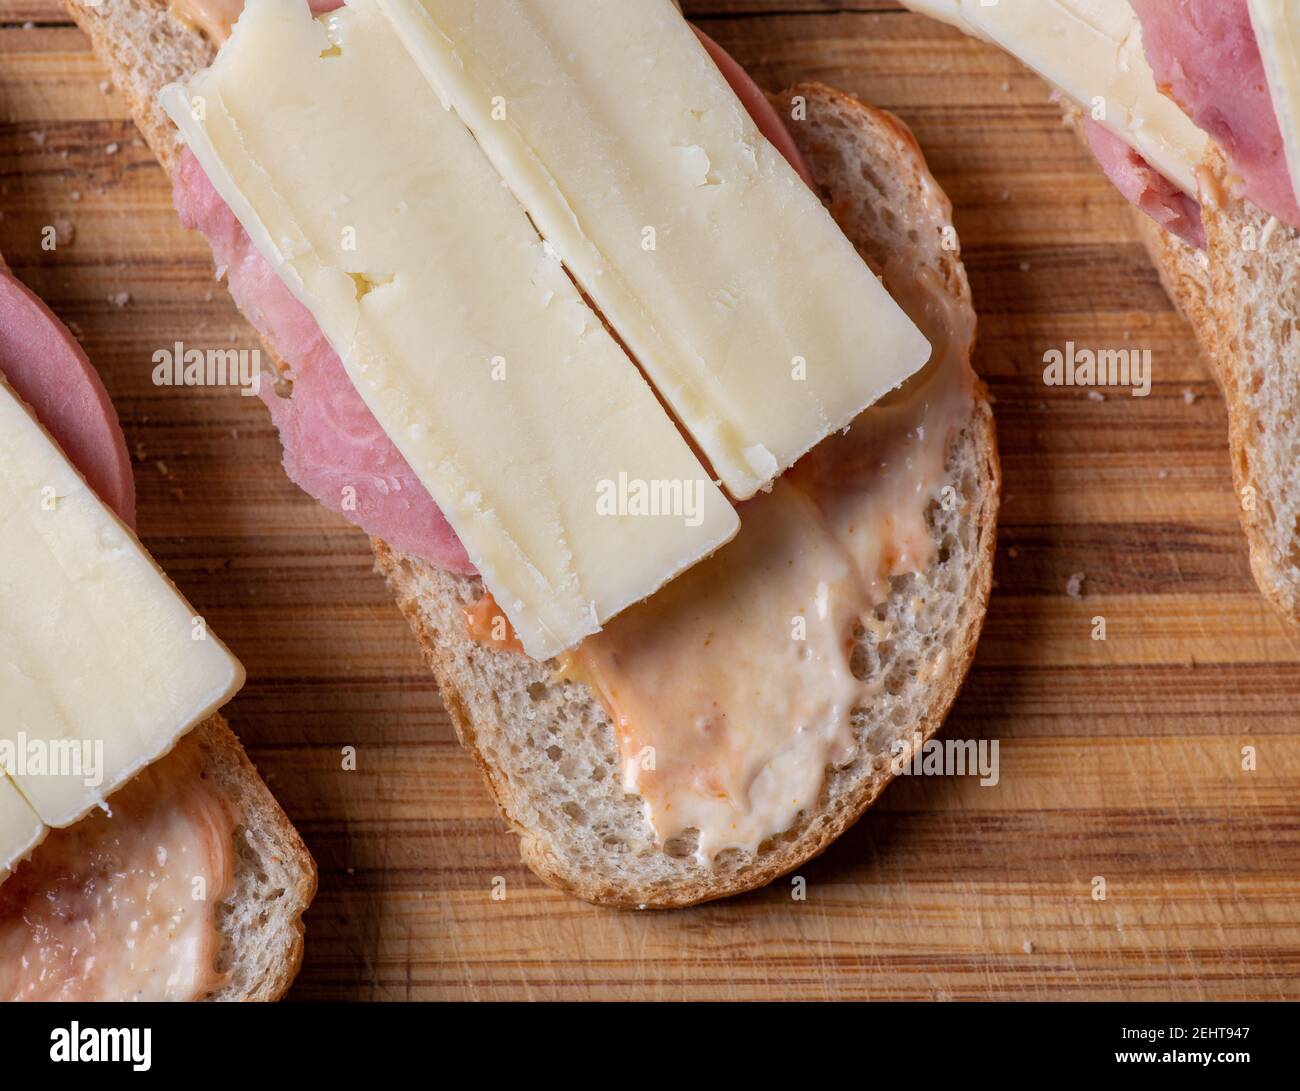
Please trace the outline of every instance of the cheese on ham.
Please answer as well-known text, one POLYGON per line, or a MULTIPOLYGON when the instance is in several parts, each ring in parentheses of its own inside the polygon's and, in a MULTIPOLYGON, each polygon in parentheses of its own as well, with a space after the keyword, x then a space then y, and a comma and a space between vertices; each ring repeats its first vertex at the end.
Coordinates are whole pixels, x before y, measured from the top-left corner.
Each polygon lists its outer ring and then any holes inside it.
POLYGON ((1240 180, 1239 192, 1264 210, 1292 225, 1300 228, 1300 211, 1291 181, 1283 143, 1246 0, 1133 0, 1133 7, 1141 22, 1146 54, 1159 83, 1197 125, 1217 141, 1227 155, 1232 173, 1240 180))
MULTIPOLYGON (((289 291, 254 246, 232 212, 213 187, 190 150, 183 151, 174 179, 173 199, 184 225, 205 235, 237 305, 287 366, 293 389, 282 393, 265 383, 260 394, 270 409, 284 448, 284 466, 291 479, 319 502, 397 549, 449 571, 469 575, 475 571, 460 541, 418 478, 366 406, 311 314, 289 291)), ((811 186, 811 175, 775 109, 740 66, 699 30, 695 31, 764 135, 811 186)), ((436 245, 436 240, 422 240, 421 245, 436 245)))
POLYGON ((1199 204, 1161 174, 1131 147, 1108 129, 1088 118, 1085 122, 1085 132, 1092 151, 1102 169, 1127 200, 1158 223, 1198 249, 1206 249, 1206 240, 1199 204))
POLYGON ((0 267, 0 374, 30 408, 94 491, 128 525, 135 528, 135 487, 131 464, 118 419, 102 381, 73 335, 36 295, 4 269, 0 267))
POLYGON ((466 551, 416 475, 372 415, 309 311, 293 296, 258 251, 187 148, 175 174, 173 198, 184 225, 204 233, 238 306, 288 367, 293 391, 280 394, 276 384, 263 384, 261 394, 270 410, 284 446, 284 466, 291 479, 319 502, 399 549, 454 572, 473 573, 466 551))

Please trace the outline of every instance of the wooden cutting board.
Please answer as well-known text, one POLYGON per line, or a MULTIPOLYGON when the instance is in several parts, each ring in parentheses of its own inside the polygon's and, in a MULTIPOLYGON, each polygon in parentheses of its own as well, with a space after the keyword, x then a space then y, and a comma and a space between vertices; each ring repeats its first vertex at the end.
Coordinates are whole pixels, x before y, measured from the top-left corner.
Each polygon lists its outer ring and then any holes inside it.
POLYGON ((292 995, 301 999, 1058 998, 1263 998, 1300 997, 1300 648, 1256 595, 1235 513, 1222 404, 1190 334, 1163 294, 1122 203, 1062 125, 1044 84, 998 52, 881 0, 696 0, 687 9, 768 88, 819 78, 896 112, 913 128, 953 202, 980 318, 977 366, 993 391, 1005 481, 995 591, 977 661, 945 730, 949 736, 1000 741, 1001 783, 905 777, 826 855, 803 868, 807 900, 792 900, 790 882, 699 910, 634 914, 596 909, 544 888, 522 865, 373 566, 364 538, 298 492, 280 472, 277 441, 261 404, 226 390, 162 390, 151 385, 152 353, 179 340, 197 347, 255 347, 254 337, 214 278, 206 244, 177 225, 165 181, 83 38, 53 0, 0 0, 0 246, 18 274, 71 325, 106 378, 135 456, 143 540, 248 666, 250 681, 228 716, 320 863, 320 892, 307 918, 307 957, 292 995), (1156 377, 1149 398, 1043 385, 1043 353, 1070 340, 1081 346, 1150 348, 1156 377), (52 253, 39 245, 46 225, 64 239, 52 253), (1106 617, 1108 640, 1091 640, 1092 617, 1106 617), (341 769, 345 746, 359 751, 356 772, 341 769), (1257 769, 1242 770, 1245 746, 1255 747, 1257 769), (1066 594, 1075 573, 1083 573, 1081 597, 1066 594), (1095 876, 1107 882, 1106 900, 1093 900, 1095 876))

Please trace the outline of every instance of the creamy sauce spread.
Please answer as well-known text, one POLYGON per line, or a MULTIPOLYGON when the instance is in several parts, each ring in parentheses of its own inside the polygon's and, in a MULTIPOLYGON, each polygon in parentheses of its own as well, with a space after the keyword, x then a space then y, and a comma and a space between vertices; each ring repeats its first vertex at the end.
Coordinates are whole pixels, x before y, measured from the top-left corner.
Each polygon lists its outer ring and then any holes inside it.
POLYGON ((215 964, 220 940, 216 926, 216 908, 232 886, 235 857, 233 836, 240 815, 202 776, 198 745, 188 738, 109 799, 110 813, 96 812, 68 828, 54 831, 0 888, 0 1000, 186 1000, 199 998, 225 983, 215 964))
MULTIPOLYGON (((931 361, 919 375, 860 416, 848 432, 825 440, 764 495, 742 505, 740 534, 712 558, 683 574, 650 599, 624 612, 573 652, 566 673, 591 683, 614 722, 624 764, 624 787, 640 796, 660 844, 696 830, 694 855, 705 864, 727 847, 752 851, 816 804, 829 767, 845 764, 854 754, 850 714, 876 691, 850 669, 856 631, 881 625, 871 611, 888 597, 892 577, 924 571, 935 557, 926 512, 942 495, 948 444, 970 415, 974 381, 968 362, 974 334, 974 311, 952 301, 932 271, 887 267, 885 284, 935 346, 931 361)), ((923 230, 939 230, 947 204, 936 191, 923 230)))
POLYGON ((172 15, 182 22, 202 32, 215 43, 221 44, 229 37, 232 26, 242 13, 245 0, 170 0, 169 10, 172 15))

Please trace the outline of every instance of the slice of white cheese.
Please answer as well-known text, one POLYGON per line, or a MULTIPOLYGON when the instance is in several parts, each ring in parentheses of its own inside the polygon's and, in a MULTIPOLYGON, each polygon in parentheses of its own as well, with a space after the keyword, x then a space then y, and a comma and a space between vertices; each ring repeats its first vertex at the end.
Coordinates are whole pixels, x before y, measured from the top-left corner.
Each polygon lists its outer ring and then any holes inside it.
POLYGON ((952 26, 969 35, 987 40, 982 32, 963 17, 963 0, 900 0, 906 7, 952 26))
POLYGON ((1003 48, 1055 86, 1086 113, 1130 145, 1158 171, 1194 198, 1198 194, 1195 172, 1209 141, 1174 102, 1160 92, 1142 47, 1140 23, 1126 0, 904 0, 905 6, 944 21, 1003 48))
POLYGON ((545 237, 608 320, 735 497, 749 497, 824 437, 918 370, 930 356, 930 347, 846 239, 818 198, 765 138, 670 0, 611 3, 606 0, 379 0, 408 49, 432 84, 462 117, 545 237))
POLYGON ((0 884, 6 878, 15 864, 27 856, 46 835, 48 828, 14 785, 6 773, 0 770, 0 884))
POLYGON ((58 827, 74 822, 229 700, 244 682, 242 666, 203 623, 131 533, 94 494, 17 396, 0 380, 0 592, 0 764, 46 825, 58 827))
POLYGON ((1300 203, 1300 7, 1292 0, 1249 0, 1249 10, 1268 80, 1272 101, 1284 144, 1287 161, 1296 198, 1300 203))
POLYGON ((634 366, 578 292, 456 116, 443 108, 371 0, 358 0, 315 22, 302 0, 252 0, 211 68, 189 83, 164 89, 162 100, 213 184, 283 280, 316 318, 364 400, 446 515, 530 655, 541 660, 569 647, 734 536, 740 521, 634 366))

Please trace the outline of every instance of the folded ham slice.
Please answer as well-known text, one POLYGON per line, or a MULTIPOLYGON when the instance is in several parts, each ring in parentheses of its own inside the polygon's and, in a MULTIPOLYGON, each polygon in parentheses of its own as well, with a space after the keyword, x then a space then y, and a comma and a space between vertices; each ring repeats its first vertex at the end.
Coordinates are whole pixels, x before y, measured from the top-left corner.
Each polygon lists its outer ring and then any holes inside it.
POLYGON ((1207 132, 1225 151, 1233 175, 1240 179, 1239 194, 1290 225, 1300 228, 1300 211, 1292 185, 1283 143, 1246 0, 1133 0, 1133 7, 1140 20, 1146 54, 1162 90, 1169 94, 1198 126, 1207 132))
POLYGON ((1158 223, 1198 249, 1206 249, 1206 240, 1199 204, 1161 174, 1128 144, 1106 128, 1088 118, 1085 122, 1085 132, 1093 154, 1108 177, 1126 199, 1158 223))
MULTIPOLYGON (((283 443, 285 469, 292 480, 319 502, 399 550, 453 572, 471 575, 475 570, 457 536, 421 482, 365 404, 310 312, 293 296, 255 246, 187 148, 182 154, 174 178, 173 199, 183 224, 205 235, 237 305, 288 368, 289 384, 263 384, 262 392, 283 443)), ((777 112, 739 64, 702 33, 696 32, 762 132, 811 186, 811 175, 777 112)))

